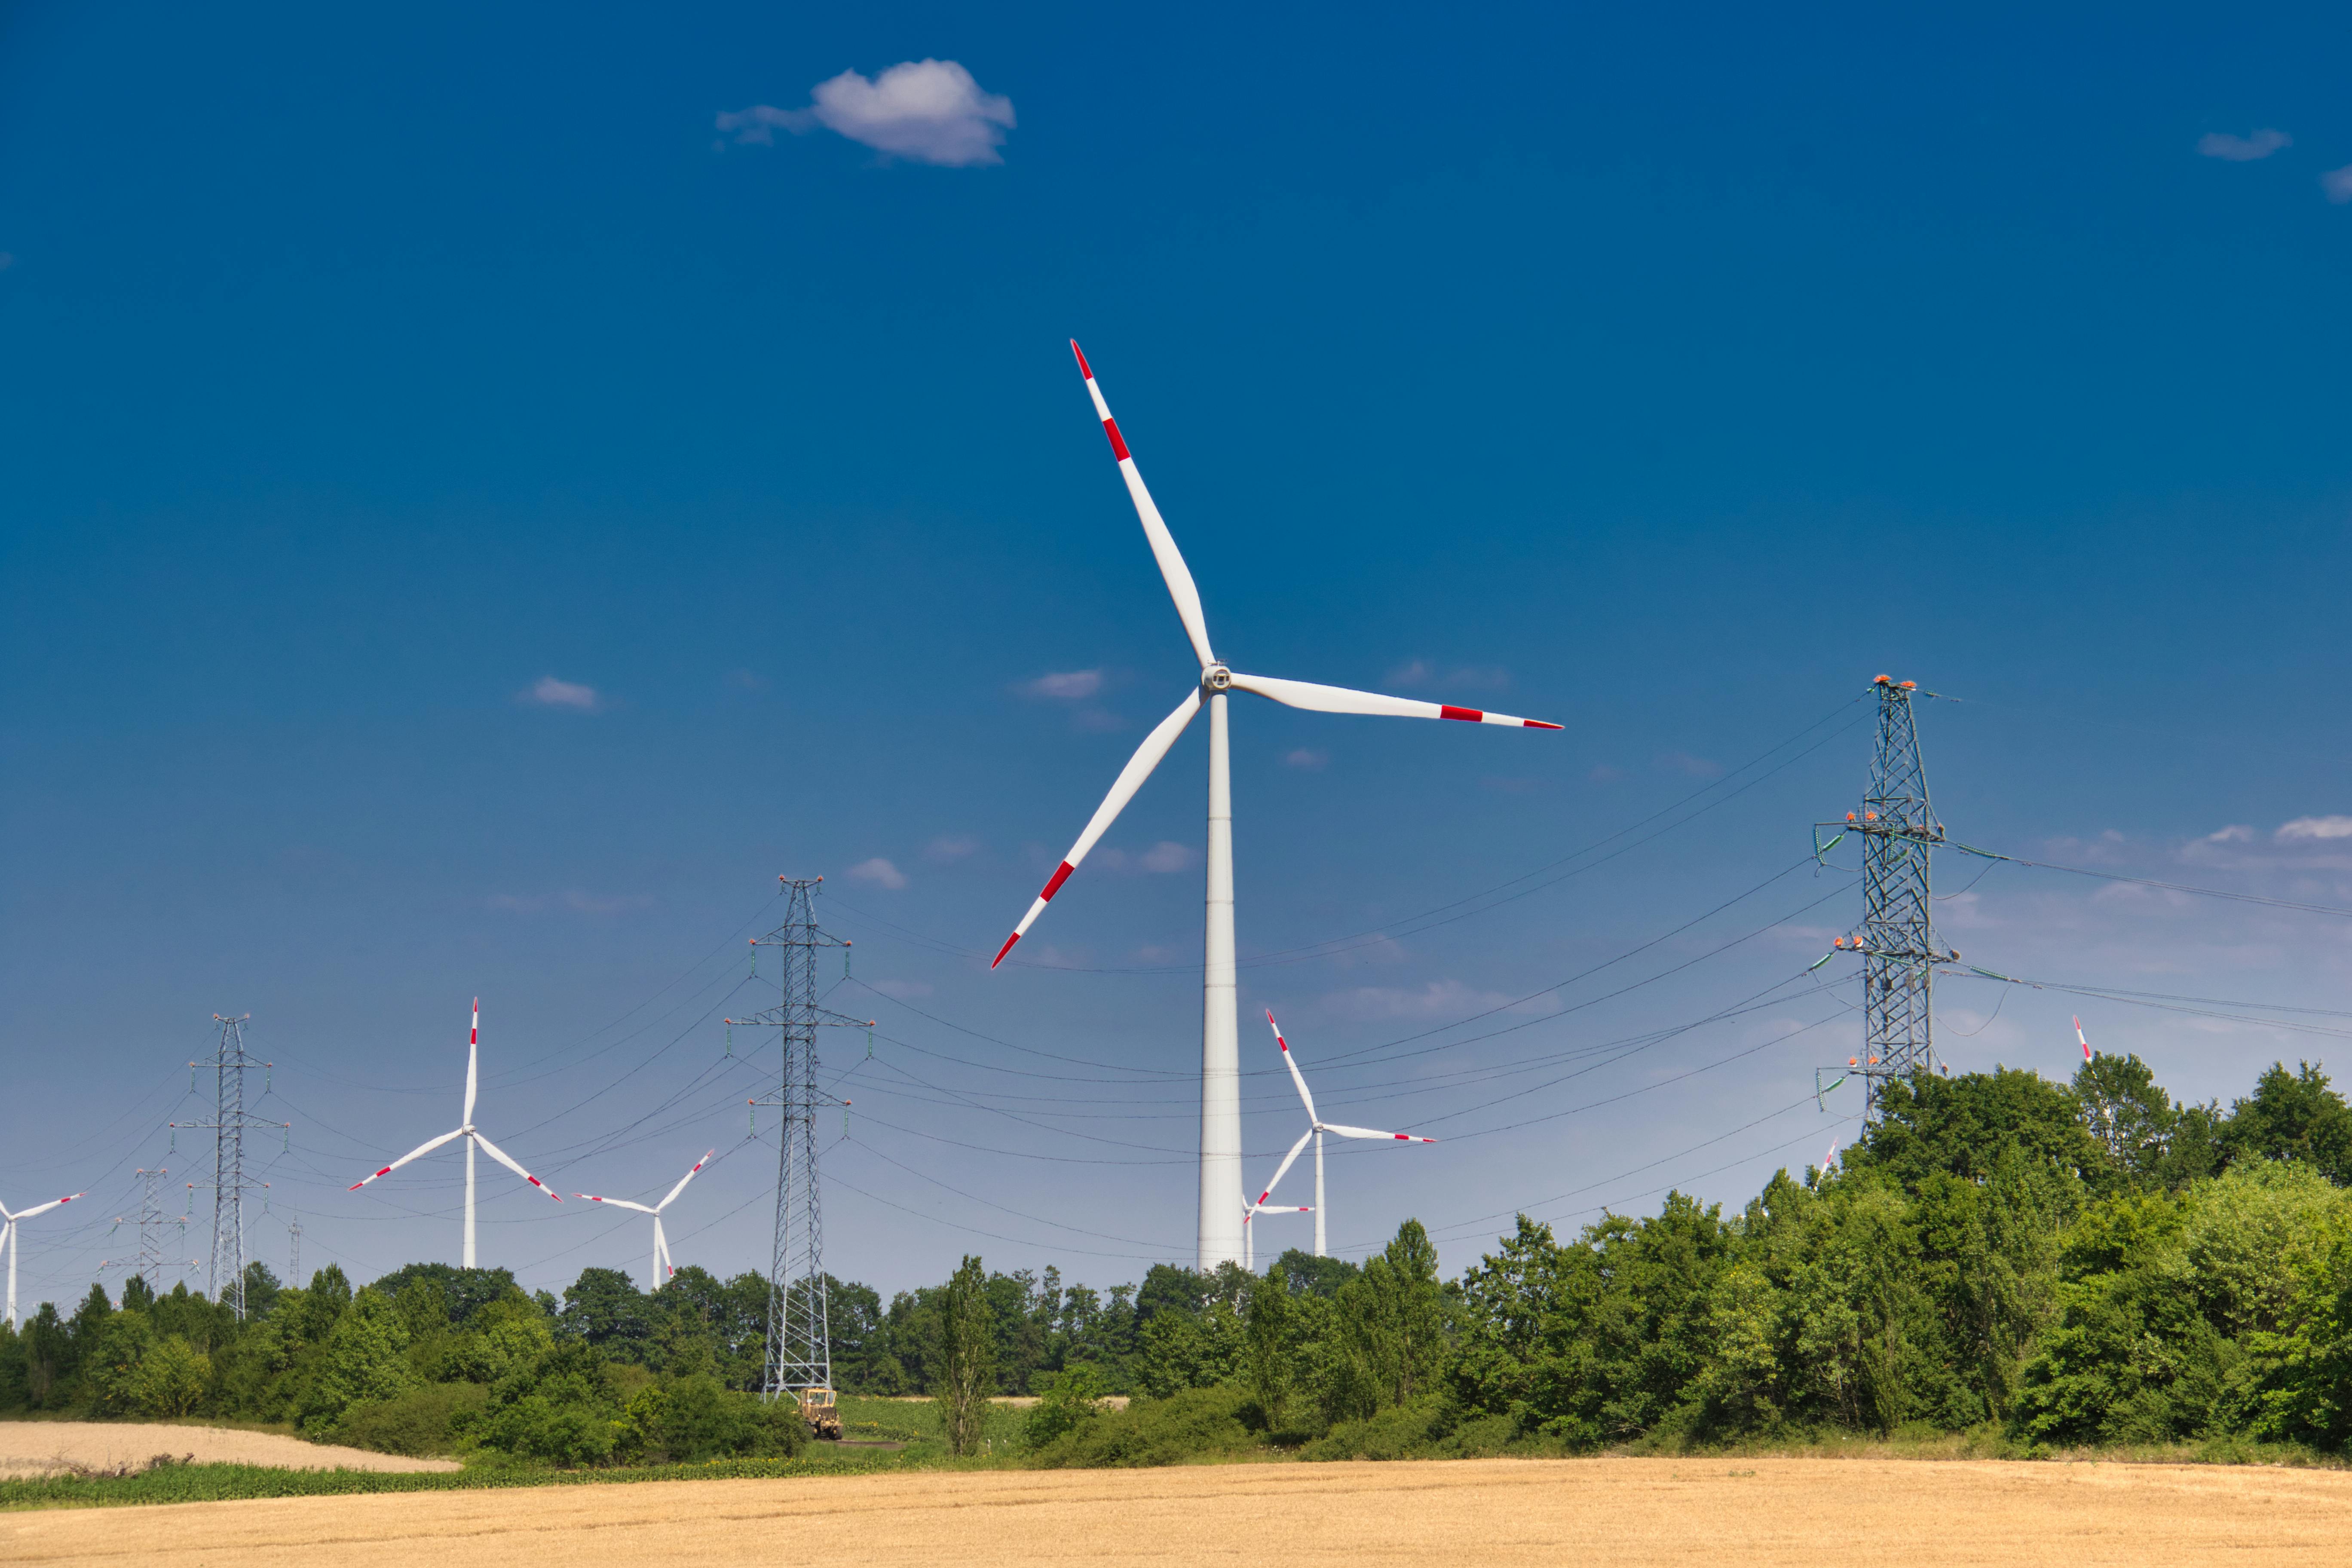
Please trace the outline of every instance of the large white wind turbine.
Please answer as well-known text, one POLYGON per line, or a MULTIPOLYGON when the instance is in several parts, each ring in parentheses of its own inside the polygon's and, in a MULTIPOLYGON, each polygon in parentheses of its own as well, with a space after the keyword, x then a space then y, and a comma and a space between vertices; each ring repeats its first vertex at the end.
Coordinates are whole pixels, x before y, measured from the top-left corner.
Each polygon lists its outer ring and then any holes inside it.
POLYGON ((84 1194, 78 1193, 13 1214, 0 1204, 0 1251, 6 1252, 8 1259, 6 1299, 6 1320, 12 1331, 18 1326, 16 1295, 17 1275, 17 1258, 22 1246, 17 1237, 17 1226, 23 1220, 39 1215, 71 1202, 84 1194))
POLYGON ((461 1126, 425 1143, 353 1184, 349 1190, 355 1191, 409 1163, 459 1138, 467 1139, 466 1192, 462 1257, 464 1268, 476 1268, 476 1146, 558 1203, 562 1198, 478 1131, 472 1122, 478 1092, 478 1000, 474 999, 466 1088, 461 1126))
POLYGON ((1415 1135, 1321 1122, 1301 1072, 1270 1010, 1266 1015, 1285 1063, 1301 1098, 1309 1121, 1309 1128, 1292 1147, 1252 1209, 1253 1215, 1265 1205, 1274 1189, 1312 1140, 1316 1156, 1315 1255, 1326 1256, 1326 1207, 1323 1135, 1328 1132, 1339 1137, 1426 1143, 1433 1143, 1437 1140, 1415 1135))
POLYGON ((1232 671, 1213 651, 1196 584, 1143 481, 1082 352, 1072 342, 1079 369, 1200 668, 1197 685, 1148 736, 1118 775, 1110 792, 997 955, 992 969, 1026 931, 1206 702, 1210 714, 1202 1071, 1198 1262, 1203 1271, 1244 1255, 1230 773, 1226 700, 1229 690, 1247 691, 1294 708, 1327 712, 1459 721, 1517 728, 1557 730, 1560 725, 1466 708, 1232 671))
POLYGON ((573 1195, 591 1202, 653 1215, 652 1289, 657 1290, 675 1271, 667 1245, 660 1215, 716 1153, 714 1149, 706 1152, 657 1205, 648 1205, 630 1201, 580 1193, 573 1195))

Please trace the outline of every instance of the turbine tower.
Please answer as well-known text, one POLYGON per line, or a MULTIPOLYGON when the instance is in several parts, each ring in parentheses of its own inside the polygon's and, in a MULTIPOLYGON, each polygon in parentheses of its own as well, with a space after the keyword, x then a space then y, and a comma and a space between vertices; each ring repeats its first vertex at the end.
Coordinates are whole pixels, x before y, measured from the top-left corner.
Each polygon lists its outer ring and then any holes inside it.
POLYGON ((1244 1257, 1230 768, 1227 695, 1238 689, 1291 707, 1322 712, 1459 721, 1516 728, 1558 730, 1561 725, 1446 704, 1407 700, 1319 684, 1243 674, 1230 669, 1213 651, 1199 594, 1191 574, 1149 492, 1082 351, 1072 342, 1077 365, 1200 668, 1196 685, 1143 742, 1116 780, 1108 795, 992 963, 994 969, 1040 915, 1205 703, 1210 713, 1198 1266, 1203 1272, 1244 1257))
POLYGON ((1428 1137, 1322 1122, 1292 1051, 1269 1009, 1265 1016, 1308 1117, 1309 1128, 1291 1148, 1255 1204, 1249 1205, 1249 1220, 1265 1208, 1274 1189, 1311 1140, 1315 1150, 1316 1200, 1312 1210, 1315 1215, 1315 1256, 1326 1257, 1326 1203, 1323 1138, 1327 1132, 1343 1138, 1426 1143, 1437 1142, 1428 1137))
POLYGON ((352 1185, 349 1191, 356 1191, 402 1166, 456 1140, 467 1139, 466 1193, 464 1215, 462 1266, 470 1270, 477 1266, 476 1230, 476 1147, 559 1203, 562 1198, 478 1131, 472 1121, 478 1095, 478 998, 474 999, 467 1069, 461 1124, 457 1129, 435 1138, 352 1185))
POLYGON ((22 1246, 17 1234, 21 1221, 45 1214, 85 1194, 79 1193, 14 1213, 0 1205, 0 1251, 5 1251, 8 1258, 6 1298, 6 1320, 13 1332, 18 1326, 16 1298, 17 1261, 22 1246))
POLYGON ((707 1152, 658 1204, 649 1205, 626 1200, 580 1193, 573 1194, 589 1202, 650 1215, 653 1218, 652 1282, 648 1290, 656 1291, 675 1271, 667 1245, 661 1219, 662 1214, 716 1153, 715 1148, 707 1152))

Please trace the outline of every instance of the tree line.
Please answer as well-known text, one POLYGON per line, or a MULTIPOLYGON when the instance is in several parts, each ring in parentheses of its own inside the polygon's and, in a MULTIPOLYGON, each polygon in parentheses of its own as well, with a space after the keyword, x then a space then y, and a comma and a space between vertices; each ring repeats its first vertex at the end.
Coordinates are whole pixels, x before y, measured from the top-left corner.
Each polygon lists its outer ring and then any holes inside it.
MULTIPOLYGON (((2011 1069, 1888 1084, 1878 1114, 1832 1172, 1780 1173, 1737 1214, 1674 1193, 1649 1216, 1607 1215, 1567 1239, 1528 1217, 1458 1279, 1441 1279, 1433 1245, 1416 1221, 1362 1265, 1286 1251, 1265 1274, 1153 1266, 1138 1281, 1097 1290, 1046 1270, 992 1273, 968 1257, 949 1280, 890 1298, 856 1282, 825 1281, 836 1383, 845 1393, 936 1396, 950 1448, 977 1448, 990 1398, 1040 1394, 1025 1438, 1042 1463, 1129 1463, 1266 1445, 1317 1453, 1578 1451, 1646 1442, 1703 1445, 1815 1432, 1991 1431, 2027 1444, 2167 1443, 2223 1436, 2346 1452, 2352 1417, 2352 1110, 2317 1066, 2273 1067, 2232 1106, 2176 1104, 2136 1057, 2098 1056, 2064 1084, 2011 1069), (1103 1407, 1108 1394, 1139 1396, 1124 1414, 1103 1407)), ((256 1418, 394 1452, 478 1449, 564 1466, 794 1452, 806 1436, 787 1407, 761 1401, 769 1282, 687 1268, 650 1295, 619 1269, 587 1268, 562 1296, 521 1291, 508 1271, 414 1263, 358 1289, 333 1266, 290 1288, 253 1264, 245 1321, 182 1285, 161 1296, 134 1278, 115 1300, 99 1285, 68 1314, 45 1302, 18 1332, 0 1328, 0 1409, 256 1418)))

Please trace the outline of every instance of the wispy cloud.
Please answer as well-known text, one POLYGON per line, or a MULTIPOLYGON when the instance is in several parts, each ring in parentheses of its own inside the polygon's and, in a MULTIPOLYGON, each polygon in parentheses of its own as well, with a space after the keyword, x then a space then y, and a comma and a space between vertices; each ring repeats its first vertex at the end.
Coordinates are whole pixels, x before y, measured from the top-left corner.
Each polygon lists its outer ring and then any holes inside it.
POLYGON ((2202 156, 2233 162, 2260 161, 2293 144, 2293 137, 2277 129, 2264 128, 2244 137, 2221 132, 2210 132, 2201 136, 2197 143, 2197 151, 2202 156))
POLYGON ((1001 163, 1004 132, 1017 123, 1010 98, 983 91, 970 72, 957 61, 929 58, 896 64, 871 79, 850 69, 813 88, 809 108, 783 110, 766 104, 717 115, 716 128, 741 143, 771 145, 779 128, 798 134, 821 127, 893 156, 949 167, 1001 163))
POLYGON ((2352 837, 2352 816, 2330 815, 2301 817, 2284 823, 2273 834, 2274 840, 2284 843, 2301 841, 2326 841, 2352 837))
POLYGON ((1724 771, 1720 763, 1681 751, 1673 751, 1659 754, 1654 760, 1654 764, 1663 771, 1675 772, 1697 778, 1719 777, 1724 771))
POLYGON ((1513 999, 1503 994, 1475 989, 1455 979, 1432 981, 1419 988, 1361 986, 1329 994, 1322 1001, 1327 1011, 1339 1017, 1361 1022, 1417 1021, 1464 1018, 1509 1005, 1513 999))
POLYGON ((1018 685, 1016 689, 1021 694, 1034 699, 1059 700, 1082 700, 1097 696, 1104 687, 1104 671, 1098 668, 1062 672, 1050 672, 1018 685))
POLYGON ((516 700, 526 704, 588 712, 599 711, 603 705, 602 696, 593 686, 562 680, 549 674, 516 695, 516 700))
POLYGON ((1291 750, 1282 759, 1285 766, 1305 771, 1320 771, 1327 767, 1329 760, 1328 751, 1303 747, 1291 750))
POLYGON ((850 879, 894 890, 903 889, 908 885, 908 879, 889 858, 876 857, 857 863, 849 868, 847 874, 850 879))
POLYGON ((1498 666, 1454 666, 1442 667, 1427 659, 1415 658, 1391 668, 1386 675, 1387 685, 1410 689, 1440 688, 1458 692, 1503 690, 1510 685, 1509 671, 1498 666))
POLYGON ((2352 164, 2325 172, 2318 177, 2326 199, 2333 204, 2342 205, 2352 201, 2352 164))
POLYGON ((1603 763, 1593 766, 1588 773, 1587 776, 1590 782, 1600 784, 1618 782, 1626 777, 1624 771, 1612 765, 1603 763))
POLYGON ((2204 842, 2214 844, 2228 844, 2252 841, 2254 836, 2254 829, 2249 825, 2231 825, 2205 837, 2204 842))
POLYGON ((942 835, 933 838, 926 847, 925 854, 928 858, 940 863, 950 863, 966 858, 978 852, 981 847, 977 839, 967 836, 942 835))
POLYGON ((1194 863, 1194 852, 1187 846, 1171 841, 1160 841, 1141 856, 1138 861, 1142 870, 1154 873, 1171 873, 1183 870, 1194 863))

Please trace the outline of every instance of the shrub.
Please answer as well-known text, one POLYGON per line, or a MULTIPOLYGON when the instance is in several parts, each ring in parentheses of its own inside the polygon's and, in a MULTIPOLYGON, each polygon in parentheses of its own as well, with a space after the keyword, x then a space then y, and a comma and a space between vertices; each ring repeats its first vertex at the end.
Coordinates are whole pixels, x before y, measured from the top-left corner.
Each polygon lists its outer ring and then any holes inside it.
POLYGON ((1339 1423, 1324 1436, 1300 1449, 1300 1458, 1312 1460, 1369 1459, 1388 1460, 1430 1456, 1433 1445, 1450 1434, 1453 1424, 1443 1395, 1424 1395, 1365 1418, 1339 1423))
POLYGON ((1107 1390, 1100 1373, 1093 1365, 1080 1363, 1058 1373, 1039 1373, 1032 1382, 1045 1384, 1041 1399, 1029 1412, 1024 1430, 1030 1447, 1040 1448, 1092 1420, 1101 1410, 1100 1402, 1107 1390))
POLYGON ((488 1391, 478 1384, 445 1383, 416 1387, 387 1398, 356 1403, 347 1409, 332 1433, 342 1443, 383 1452, 416 1457, 446 1455, 455 1450, 457 1437, 486 1404, 488 1391))
POLYGON ((534 1392, 488 1415, 479 1426, 483 1444, 514 1457, 567 1468, 603 1463, 613 1456, 622 1429, 607 1407, 583 1401, 554 1399, 534 1392))
POLYGON ((1107 1412, 1064 1435, 1038 1452, 1035 1462, 1045 1468, 1089 1468, 1159 1466, 1247 1452, 1255 1445, 1239 1415, 1246 1396, 1238 1386, 1224 1384, 1213 1387, 1184 1390, 1162 1399, 1138 1399, 1124 1411, 1107 1412))

